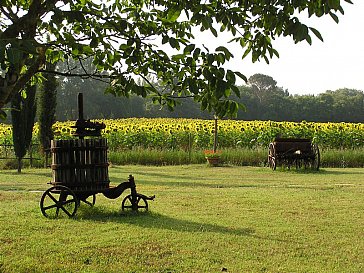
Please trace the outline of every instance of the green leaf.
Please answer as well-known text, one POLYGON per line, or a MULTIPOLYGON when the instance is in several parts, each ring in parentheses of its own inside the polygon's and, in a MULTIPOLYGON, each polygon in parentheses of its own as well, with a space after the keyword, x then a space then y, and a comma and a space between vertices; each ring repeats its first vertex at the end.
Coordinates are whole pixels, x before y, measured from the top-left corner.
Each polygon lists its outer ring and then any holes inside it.
POLYGON ((246 111, 246 108, 244 104, 240 103, 238 103, 238 106, 240 110, 246 111))
POLYGON ((27 93, 25 89, 21 90, 21 97, 24 99, 28 98, 27 97, 27 93))
POLYGON ((329 14, 336 23, 339 23, 339 19, 337 15, 330 11, 329 14))
POLYGON ((329 7, 336 10, 339 9, 340 5, 340 0, 328 0, 329 7))
POLYGON ((130 46, 126 44, 120 44, 119 47, 119 49, 124 51, 125 50, 129 48, 130 48, 130 46))
POLYGON ((210 30, 215 37, 219 37, 218 36, 216 29, 211 26, 210 29, 210 30))
POLYGON ((299 41, 306 40, 309 35, 308 32, 308 27, 306 25, 297 23, 295 28, 295 32, 293 34, 296 41, 299 41))
POLYGON ((224 93, 224 97, 226 98, 230 96, 231 94, 231 89, 227 88, 226 88, 224 93))
POLYGON ((232 56, 233 58, 233 56, 229 50, 225 47, 224 46, 220 46, 216 48, 215 51, 220 51, 224 52, 225 55, 227 60, 229 60, 232 56))
POLYGON ((245 76, 240 72, 235 72, 235 74, 245 81, 247 84, 248 81, 246 77, 247 76, 245 76))
POLYGON ((169 40, 169 45, 170 43, 171 47, 179 50, 180 48, 179 43, 175 38, 171 37, 169 40))
POLYGON ((207 17, 203 17, 202 19, 202 23, 203 29, 209 29, 211 25, 211 18, 207 17))
POLYGON ((195 46, 194 44, 191 44, 187 45, 184 49, 184 54, 189 54, 194 50, 195 46))
POLYGON ((201 110, 206 110, 207 106, 208 106, 208 102, 206 98, 203 98, 201 101, 201 110))
POLYGON ((228 87, 227 83, 223 80, 219 80, 218 79, 217 84, 215 92, 217 98, 220 99, 225 93, 226 89, 228 89, 228 87))
POLYGON ((241 96, 240 95, 240 91, 238 87, 234 85, 231 85, 230 87, 237 97, 240 98, 241 96))
POLYGON ((229 104, 229 115, 234 116, 236 115, 239 108, 238 104, 236 103, 238 102, 230 101, 229 104))
POLYGON ((308 45, 312 45, 312 40, 310 36, 308 35, 306 38, 306 41, 310 44, 308 45))
POLYGON ((241 47, 244 48, 246 45, 246 39, 242 37, 240 39, 239 37, 239 42, 241 47))
POLYGON ((213 65, 212 64, 215 60, 215 58, 213 54, 208 54, 207 57, 207 61, 209 65, 213 65))
POLYGON ((252 49, 250 45, 245 51, 242 57, 242 59, 243 59, 248 56, 252 49))
POLYGON ((227 70, 226 76, 226 80, 230 83, 235 84, 236 79, 235 74, 233 71, 229 70, 227 70))
POLYGON ((92 48, 90 46, 86 45, 82 47, 82 52, 85 54, 92 54, 93 52, 92 48))
POLYGON ((270 58, 273 58, 274 54, 278 59, 279 57, 279 53, 274 48, 268 47, 269 55, 270 53, 270 58))
POLYGON ((181 11, 182 10, 176 7, 172 7, 172 8, 168 10, 167 15, 167 20, 170 22, 174 22, 179 18, 181 11))
POLYGON ((166 44, 169 40, 169 36, 165 35, 166 36, 163 36, 162 40, 162 44, 166 44))
POLYGON ((98 37, 93 37, 90 42, 90 47, 95 48, 97 47, 99 42, 97 38, 98 37))
POLYGON ((173 55, 171 58, 173 59, 171 60, 178 61, 184 58, 186 56, 183 54, 175 54, 177 55, 173 55))
POLYGON ((203 70, 203 74, 206 79, 211 82, 212 80, 213 82, 214 77, 212 73, 210 72, 208 68, 206 68, 203 70))
POLYGON ((216 55, 216 61, 220 64, 224 64, 225 62, 225 55, 221 53, 220 53, 216 55))
POLYGON ((188 86, 191 93, 196 94, 198 94, 199 90, 198 86, 197 85, 196 80, 194 78, 190 78, 188 82, 188 86))
POLYGON ((197 48, 194 50, 193 57, 196 61, 199 57, 201 52, 201 49, 199 48, 197 48))
POLYGON ((72 55, 76 56, 80 53, 79 52, 78 48, 74 48, 73 50, 72 48, 72 55))

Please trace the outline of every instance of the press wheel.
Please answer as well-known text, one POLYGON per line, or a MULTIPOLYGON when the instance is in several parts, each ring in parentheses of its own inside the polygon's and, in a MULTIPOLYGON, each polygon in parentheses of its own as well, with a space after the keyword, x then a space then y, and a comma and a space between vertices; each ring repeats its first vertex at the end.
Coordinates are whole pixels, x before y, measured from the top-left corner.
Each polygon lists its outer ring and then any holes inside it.
POLYGON ((46 190, 43 194, 40 201, 40 206, 42 214, 46 217, 51 218, 56 218, 73 217, 76 213, 77 209, 79 205, 79 201, 77 197, 73 191, 67 187, 59 185, 58 186, 54 186, 46 190))
POLYGON ((136 199, 135 206, 133 206, 133 198, 131 194, 125 197, 122 202, 122 211, 132 211, 130 210, 137 211, 148 211, 148 204, 147 200, 144 196, 136 194, 136 199))
POLYGON ((320 152, 318 147, 317 144, 312 144, 313 159, 312 160, 311 165, 312 169, 318 171, 320 166, 320 152))
POLYGON ((273 170, 276 170, 276 153, 275 148, 273 143, 271 143, 269 144, 268 155, 268 163, 269 167, 273 170))

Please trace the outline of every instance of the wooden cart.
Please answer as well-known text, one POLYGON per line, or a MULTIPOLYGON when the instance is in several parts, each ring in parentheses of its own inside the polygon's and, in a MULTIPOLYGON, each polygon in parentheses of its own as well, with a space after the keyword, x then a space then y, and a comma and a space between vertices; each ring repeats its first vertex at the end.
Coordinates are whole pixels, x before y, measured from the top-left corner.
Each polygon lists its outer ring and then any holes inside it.
POLYGON ((82 98, 82 94, 79 94, 79 119, 75 124, 76 131, 75 135, 80 139, 58 140, 51 141, 52 169, 52 176, 51 187, 44 192, 40 201, 40 208, 43 215, 52 218, 57 218, 62 216, 73 217, 76 213, 81 201, 93 207, 96 201, 96 194, 101 193, 106 197, 111 199, 115 199, 121 196, 125 190, 130 189, 130 193, 123 200, 121 204, 122 210, 134 210, 132 211, 148 210, 148 200, 153 200, 155 196, 148 196, 137 193, 134 178, 131 174, 127 181, 120 184, 114 187, 110 185, 108 173, 107 144, 107 140, 100 137, 101 130, 106 127, 102 124, 83 120, 82 98), (98 138, 83 138, 86 136, 95 136, 98 138))
POLYGON ((288 166, 289 167, 294 166, 297 168, 305 167, 303 168, 310 168, 314 170, 319 170, 320 162, 320 154, 318 146, 309 139, 301 138, 276 138, 273 142, 269 144, 268 153, 268 164, 274 171, 278 165, 288 166))

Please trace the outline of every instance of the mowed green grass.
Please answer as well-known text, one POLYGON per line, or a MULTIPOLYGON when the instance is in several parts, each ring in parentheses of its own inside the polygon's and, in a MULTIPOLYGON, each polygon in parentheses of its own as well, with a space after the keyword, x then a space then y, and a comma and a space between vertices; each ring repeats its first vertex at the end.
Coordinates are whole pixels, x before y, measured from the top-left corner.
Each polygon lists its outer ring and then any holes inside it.
POLYGON ((50 220, 41 215, 39 204, 42 192, 48 188, 47 182, 51 181, 51 169, 26 169, 20 176, 14 171, 0 171, 0 272, 303 272, 364 272, 364 169, 324 169, 319 172, 273 171, 269 168, 247 167, 208 167, 204 165, 159 167, 133 166, 109 167, 110 179, 114 185, 125 181, 129 174, 133 174, 136 180, 138 192, 148 195, 156 195, 156 200, 150 203, 150 212, 138 214, 124 214, 120 212, 120 205, 123 197, 131 191, 126 191, 121 198, 113 200, 97 195, 96 205, 92 208, 82 203, 75 218, 50 220))

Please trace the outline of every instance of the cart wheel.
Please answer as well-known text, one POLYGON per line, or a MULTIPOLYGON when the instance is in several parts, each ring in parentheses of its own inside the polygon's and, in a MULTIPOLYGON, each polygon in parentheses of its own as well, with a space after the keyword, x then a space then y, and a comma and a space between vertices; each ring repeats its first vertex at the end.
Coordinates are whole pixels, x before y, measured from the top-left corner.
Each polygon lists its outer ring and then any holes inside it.
POLYGON ((91 207, 93 207, 95 205, 96 201, 96 194, 91 194, 93 195, 90 195, 85 198, 80 199, 81 201, 85 203, 91 207))
POLYGON ((273 143, 271 143, 269 144, 268 155, 268 162, 269 166, 272 170, 276 170, 276 155, 275 148, 273 143))
POLYGON ((136 196, 136 200, 135 207, 133 207, 133 199, 131 194, 125 197, 122 202, 122 211, 129 211, 133 210, 142 211, 148 211, 148 204, 147 200, 144 196, 138 195, 136 196))
POLYGON ((317 144, 312 144, 312 149, 314 157, 312 160, 311 166, 313 170, 314 170, 318 171, 320 166, 320 152, 318 147, 317 144))
POLYGON ((41 212, 45 217, 52 218, 73 217, 75 214, 79 205, 79 201, 73 191, 67 187, 59 185, 60 186, 55 186, 50 188, 44 192, 41 198, 40 203, 41 212))

